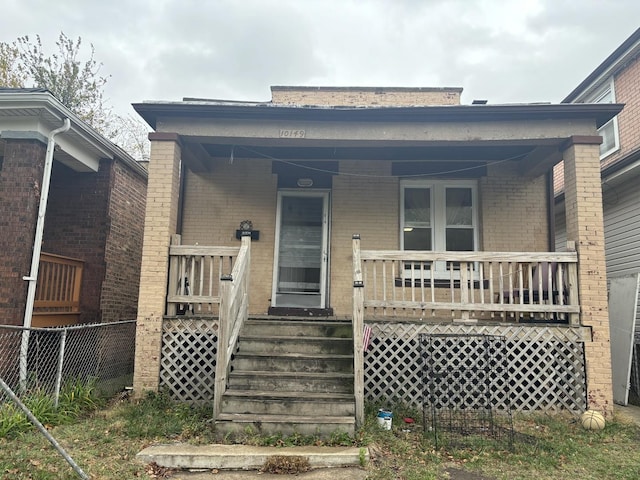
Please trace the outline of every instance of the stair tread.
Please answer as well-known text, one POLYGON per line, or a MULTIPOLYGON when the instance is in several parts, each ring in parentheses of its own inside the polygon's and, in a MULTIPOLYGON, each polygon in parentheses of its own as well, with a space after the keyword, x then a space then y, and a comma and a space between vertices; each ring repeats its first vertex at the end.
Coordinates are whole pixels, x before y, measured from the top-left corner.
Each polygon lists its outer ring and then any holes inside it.
POLYGON ((232 376, 262 376, 266 377, 270 376, 296 378, 353 378, 353 373, 333 372, 291 372, 287 371, 281 372, 270 370, 266 371, 256 370, 237 370, 237 369, 232 372, 232 376))
POLYGON ((256 397, 262 399, 272 398, 275 399, 298 399, 302 401, 309 400, 336 400, 355 401, 354 395, 352 394, 329 393, 321 392, 299 392, 291 391, 276 392, 266 391, 244 390, 238 390, 228 389, 223 396, 252 397, 256 397))
POLYGON ((241 351, 236 354, 236 358, 256 357, 265 358, 273 357, 299 359, 353 359, 353 355, 345 354, 335 354, 313 353, 278 352, 249 352, 245 353, 241 351))
POLYGON ((348 326, 353 324, 350 320, 340 319, 310 319, 307 317, 277 317, 273 316, 266 318, 257 318, 253 317, 246 320, 245 324, 292 324, 299 325, 303 324, 316 325, 327 325, 332 326, 341 325, 348 326))
POLYGON ((308 340, 312 340, 331 341, 351 342, 354 340, 350 337, 342 337, 320 336, 294 335, 260 335, 244 334, 240 333, 240 339, 249 340, 308 340))
POLYGON ((315 416, 280 415, 272 414, 256 414, 226 413, 220 413, 217 421, 251 422, 272 423, 303 423, 326 424, 332 424, 336 423, 345 424, 351 424, 356 422, 354 416, 325 416, 321 415, 315 416))

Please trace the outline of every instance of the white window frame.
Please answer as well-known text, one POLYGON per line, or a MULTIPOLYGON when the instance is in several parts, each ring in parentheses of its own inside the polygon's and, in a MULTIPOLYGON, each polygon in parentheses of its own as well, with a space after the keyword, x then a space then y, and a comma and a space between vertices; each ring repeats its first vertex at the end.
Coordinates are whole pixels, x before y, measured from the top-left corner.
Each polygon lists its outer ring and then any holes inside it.
MULTIPOLYGON (((429 188, 431 197, 430 220, 432 236, 432 251, 437 252, 445 251, 446 239, 446 188, 470 188, 472 195, 472 220, 474 251, 478 251, 479 241, 479 226, 478 217, 479 213, 478 194, 478 184, 476 180, 425 180, 409 179, 401 180, 400 199, 400 244, 401 250, 405 250, 404 243, 405 213, 405 189, 410 188, 429 188)), ((449 278, 450 274, 443 263, 437 262, 434 274, 438 278, 449 278)))
MULTIPOLYGON (((615 103, 615 90, 613 77, 603 85, 596 91, 586 99, 585 103, 603 103, 603 98, 610 94, 611 96, 611 103, 615 103)), ((616 116, 603 125, 598 129, 598 133, 602 136, 602 131, 610 125, 613 125, 614 146, 608 150, 600 152, 600 158, 601 160, 619 150, 620 148, 618 125, 617 114, 616 116)))

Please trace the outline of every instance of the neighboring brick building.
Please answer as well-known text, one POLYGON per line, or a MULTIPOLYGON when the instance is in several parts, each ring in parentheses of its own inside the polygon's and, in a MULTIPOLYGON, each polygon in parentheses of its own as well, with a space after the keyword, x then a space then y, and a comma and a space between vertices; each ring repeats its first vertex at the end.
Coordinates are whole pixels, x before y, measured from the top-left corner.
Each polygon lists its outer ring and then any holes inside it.
MULTIPOLYGON (((272 102, 236 102, 197 100, 134 104, 134 108, 157 131, 149 135, 152 143, 138 316, 135 385, 136 392, 159 387, 163 325, 184 299, 168 301, 187 280, 198 283, 188 293, 215 304, 215 294, 199 291, 199 285, 218 274, 190 253, 180 278, 169 278, 169 239, 176 234, 197 253, 209 246, 237 247, 241 224, 250 219, 256 239, 251 244, 249 315, 294 315, 352 319, 357 288, 371 289, 386 300, 369 304, 364 320, 375 325, 374 335, 389 335, 389 342, 406 337, 406 347, 418 345, 407 329, 456 328, 463 322, 469 332, 483 333, 492 327, 505 335, 526 336, 537 327, 518 323, 545 320, 554 345, 561 345, 565 334, 581 340, 571 355, 581 372, 537 382, 535 376, 554 361, 539 353, 540 343, 513 357, 525 366, 513 374, 540 389, 522 409, 559 407, 567 396, 558 392, 567 381, 579 393, 572 410, 590 405, 611 412, 611 384, 601 216, 593 206, 599 202, 598 153, 600 139, 595 132, 621 110, 621 105, 459 105, 460 89, 274 87, 272 102), (567 213, 568 239, 574 241, 582 261, 553 253, 552 167, 564 158, 571 210, 567 213), (562 260, 568 270, 570 295, 552 299, 534 283, 533 270, 562 260), (353 266, 356 232, 370 257, 383 250, 387 260, 358 280, 359 269, 353 266), (556 309, 555 314, 535 317, 528 309, 556 309), (532 306, 528 299, 547 296, 548 304, 532 306), (495 275, 488 273, 492 263, 502 263, 495 275), (590 389, 581 394, 586 374, 590 389), (584 347, 588 361, 585 372, 582 353, 584 347), (393 316, 394 320, 379 320, 382 315, 393 316), (508 286, 518 281, 517 292, 508 286)), ((193 313, 211 323, 218 312, 206 305, 193 313)), ((369 351, 367 362, 376 361, 369 351)))
MULTIPOLYGON (((597 208, 603 210, 607 276, 609 280, 640 274, 640 189, 637 184, 640 179, 640 29, 638 29, 608 57, 564 99, 564 103, 620 103, 625 105, 623 111, 600 128, 598 132, 604 138, 600 150, 600 167, 602 184, 602 205, 597 208)), ((621 363, 615 365, 614 375, 621 374, 617 383, 620 389, 615 401, 624 402, 631 382, 634 403, 640 402, 640 385, 637 373, 630 378, 628 372, 629 346, 623 338, 621 343, 614 345, 613 350, 619 354, 621 363)), ((556 237, 558 250, 562 250, 565 244, 567 230, 565 217, 566 187, 561 163, 554 171, 555 181, 554 188, 556 203, 556 237)), ((640 297, 636 309, 635 351, 634 356, 635 372, 640 371, 640 297)), ((614 324, 613 330, 626 331, 629 318, 618 324, 614 324)), ((629 299, 634 294, 630 290, 629 299)))
POLYGON ((59 257, 68 257, 83 262, 82 282, 80 288, 79 309, 66 317, 63 306, 36 308, 33 325, 57 325, 75 321, 83 323, 110 322, 135 318, 136 313, 147 177, 147 170, 121 149, 88 127, 45 90, 29 89, 0 89, 0 220, 0 324, 23 325, 28 283, 24 279, 30 272, 49 132, 62 126, 64 118, 70 118, 70 129, 56 136, 41 252, 59 257), (47 310, 58 310, 48 317, 43 316, 47 310))

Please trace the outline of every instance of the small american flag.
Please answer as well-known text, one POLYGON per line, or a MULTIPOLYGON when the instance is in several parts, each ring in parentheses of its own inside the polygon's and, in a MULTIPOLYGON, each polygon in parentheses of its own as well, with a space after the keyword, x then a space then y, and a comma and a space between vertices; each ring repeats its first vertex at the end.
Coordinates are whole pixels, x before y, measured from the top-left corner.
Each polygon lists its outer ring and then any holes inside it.
POLYGON ((367 325, 364 325, 363 334, 363 351, 365 352, 369 349, 371 339, 372 331, 371 327, 367 325))

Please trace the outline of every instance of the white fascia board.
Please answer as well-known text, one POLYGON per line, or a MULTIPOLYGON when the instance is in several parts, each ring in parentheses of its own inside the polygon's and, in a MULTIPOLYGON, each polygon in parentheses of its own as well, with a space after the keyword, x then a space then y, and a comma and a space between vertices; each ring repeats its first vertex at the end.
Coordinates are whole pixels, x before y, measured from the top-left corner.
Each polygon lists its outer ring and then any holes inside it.
POLYGON ((55 140, 58 147, 67 154, 69 155, 93 172, 97 172, 99 169, 100 158, 113 158, 110 156, 105 156, 101 157, 83 148, 79 147, 77 143, 73 142, 73 138, 63 134, 56 136, 55 140))
MULTIPOLYGON (((99 148, 93 143, 85 143, 86 139, 79 130, 73 126, 68 132, 56 136, 55 140, 58 147, 85 167, 78 170, 92 171, 97 172, 99 168, 99 162, 101 158, 114 158, 111 153, 99 148), (89 146, 93 148, 86 148, 89 146)), ((36 132, 46 139, 51 131, 59 126, 46 124, 39 115, 39 117, 32 116, 30 117, 0 117, 0 132, 7 131, 36 132)))
POLYGON ((635 175, 640 175, 640 160, 636 160, 636 161, 608 175, 605 173, 606 176, 602 179, 604 184, 606 182, 613 183, 617 183, 620 181, 625 181, 635 175))

